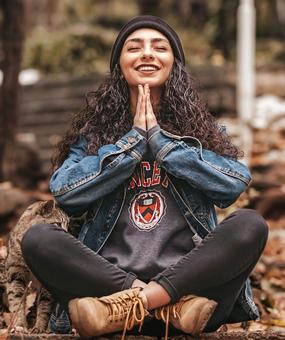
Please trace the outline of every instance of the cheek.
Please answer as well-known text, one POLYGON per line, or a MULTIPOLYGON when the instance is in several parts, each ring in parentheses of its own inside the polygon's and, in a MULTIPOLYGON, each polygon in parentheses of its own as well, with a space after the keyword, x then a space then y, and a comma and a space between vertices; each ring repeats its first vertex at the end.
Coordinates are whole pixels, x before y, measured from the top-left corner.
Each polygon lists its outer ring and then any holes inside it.
POLYGON ((122 70, 122 73, 125 79, 129 85, 133 85, 133 81, 134 77, 133 71, 129 68, 125 68, 123 72, 122 70))
POLYGON ((122 74, 129 86, 133 86, 138 84, 137 83, 135 80, 135 75, 133 70, 132 69, 132 68, 125 67, 122 69, 121 67, 121 70, 122 74))
POLYGON ((164 64, 166 65, 165 70, 165 74, 167 77, 168 78, 171 73, 173 65, 173 63, 171 62, 167 63, 169 64, 164 64))
POLYGON ((161 58, 161 61, 162 63, 165 67, 165 69, 170 70, 171 70, 174 63, 174 58, 170 56, 165 56, 165 58, 161 58))
POLYGON ((125 77, 126 77, 132 73, 133 69, 132 64, 133 64, 132 60, 131 60, 127 59, 129 60, 124 60, 120 61, 120 65, 121 71, 124 76, 125 77))

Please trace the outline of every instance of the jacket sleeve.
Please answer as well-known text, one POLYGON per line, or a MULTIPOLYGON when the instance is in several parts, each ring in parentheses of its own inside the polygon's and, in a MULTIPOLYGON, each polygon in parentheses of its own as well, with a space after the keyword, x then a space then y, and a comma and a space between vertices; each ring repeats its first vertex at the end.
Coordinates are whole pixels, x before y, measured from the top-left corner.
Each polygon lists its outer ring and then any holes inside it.
POLYGON ((203 149, 199 140, 190 136, 176 136, 163 130, 158 125, 152 129, 148 135, 148 142, 153 154, 156 159, 166 171, 176 177, 184 180, 192 187, 200 190, 214 202, 218 207, 224 208, 232 204, 246 188, 250 181, 251 177, 249 170, 245 165, 231 158, 221 156, 210 150, 203 149))
POLYGON ((85 212, 91 203, 113 191, 128 178, 130 177, 145 152, 147 139, 134 128, 125 135, 114 144, 105 145, 101 147, 96 155, 87 155, 87 143, 85 138, 81 136, 77 142, 70 148, 69 156, 60 167, 53 174, 50 181, 50 189, 56 200, 63 209, 71 214, 77 214, 85 212))

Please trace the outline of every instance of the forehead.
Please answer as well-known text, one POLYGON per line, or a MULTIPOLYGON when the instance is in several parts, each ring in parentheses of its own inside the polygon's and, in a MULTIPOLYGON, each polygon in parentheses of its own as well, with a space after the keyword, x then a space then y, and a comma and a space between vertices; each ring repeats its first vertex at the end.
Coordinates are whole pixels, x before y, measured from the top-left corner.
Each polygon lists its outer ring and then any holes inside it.
POLYGON ((138 29, 131 33, 127 38, 125 42, 126 44, 129 40, 136 39, 144 40, 161 39, 166 40, 169 44, 169 41, 165 35, 158 31, 154 29, 150 28, 140 28, 142 29, 138 29))

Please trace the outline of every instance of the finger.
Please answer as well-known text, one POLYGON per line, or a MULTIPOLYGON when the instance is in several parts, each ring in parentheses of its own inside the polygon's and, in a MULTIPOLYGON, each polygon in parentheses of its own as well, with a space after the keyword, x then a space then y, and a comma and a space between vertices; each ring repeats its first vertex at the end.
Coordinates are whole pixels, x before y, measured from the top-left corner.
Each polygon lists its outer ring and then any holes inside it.
POLYGON ((147 85, 146 88, 146 95, 148 96, 147 99, 147 105, 146 110, 147 108, 147 113, 151 113, 154 114, 153 108, 151 102, 150 92, 150 88, 148 84, 145 85, 147 85))
POLYGON ((148 130, 152 128, 153 126, 157 125, 157 120, 155 115, 153 109, 150 98, 150 92, 147 96, 147 113, 146 117, 147 127, 148 130))
POLYGON ((144 93, 144 89, 142 87, 142 97, 140 111, 140 116, 144 118, 145 118, 146 110, 146 97, 144 93))
POLYGON ((146 130, 146 126, 145 109, 143 105, 144 99, 144 92, 143 87, 142 85, 138 85, 138 96, 137 101, 136 110, 134 118, 134 126, 136 126, 142 129, 146 130))
POLYGON ((146 110, 147 114, 154 115, 153 109, 150 98, 150 94, 149 92, 146 96, 146 110))
POLYGON ((149 86, 150 85, 146 83, 144 87, 144 94, 147 95, 150 91, 149 86))
POLYGON ((153 110, 152 105, 150 99, 150 89, 148 84, 145 84, 144 91, 145 95, 146 107, 146 114, 153 113, 153 110))
POLYGON ((140 84, 139 86, 138 84, 139 94, 141 96, 145 95, 144 94, 144 89, 143 85, 140 84))
POLYGON ((143 95, 143 90, 142 85, 138 85, 138 96, 136 110, 136 115, 140 116, 138 115, 140 115, 141 106, 143 95))

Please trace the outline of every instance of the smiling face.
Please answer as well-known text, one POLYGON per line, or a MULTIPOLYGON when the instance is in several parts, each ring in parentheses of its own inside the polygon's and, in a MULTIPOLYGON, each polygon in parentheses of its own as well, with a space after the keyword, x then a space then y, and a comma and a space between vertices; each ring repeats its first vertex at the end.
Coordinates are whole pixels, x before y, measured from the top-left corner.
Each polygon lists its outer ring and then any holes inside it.
POLYGON ((149 84, 150 87, 156 87, 161 88, 168 78, 172 68, 174 60, 174 57, 171 46, 167 38, 163 34, 156 30, 148 28, 143 28, 137 30, 130 34, 126 40, 122 49, 119 62, 122 73, 130 87, 137 87, 138 84, 149 84))

